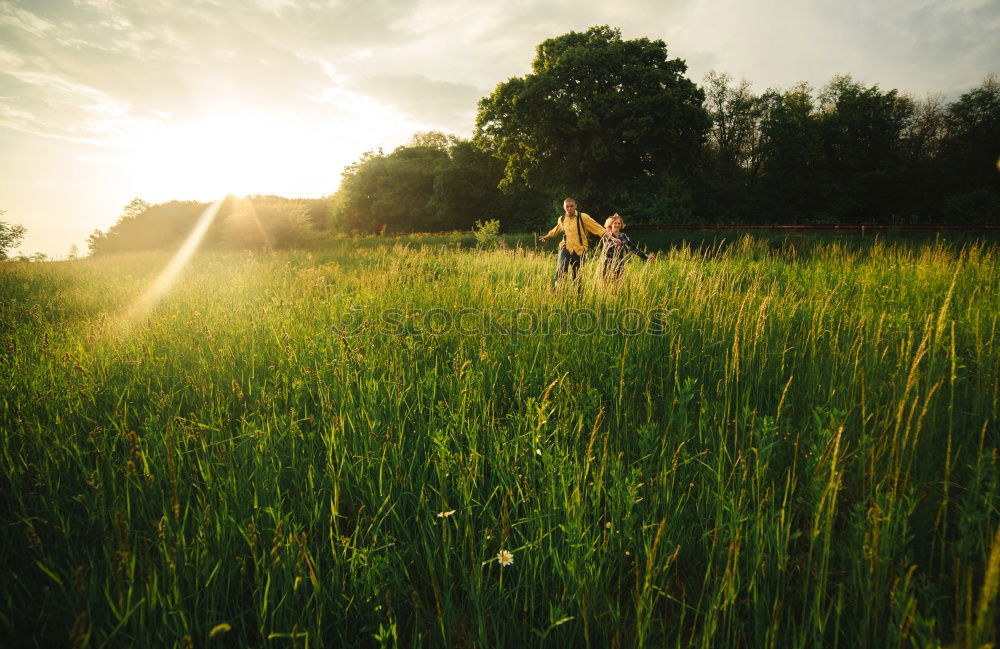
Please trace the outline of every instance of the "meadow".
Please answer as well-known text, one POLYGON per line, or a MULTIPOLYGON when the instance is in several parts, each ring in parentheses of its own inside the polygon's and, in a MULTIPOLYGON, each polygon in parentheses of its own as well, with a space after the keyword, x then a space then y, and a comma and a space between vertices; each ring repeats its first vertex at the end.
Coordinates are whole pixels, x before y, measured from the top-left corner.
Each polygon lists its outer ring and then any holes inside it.
POLYGON ((170 258, 167 254, 122 255, 60 263, 0 264, 0 635, 3 646, 140 647, 981 647, 996 643, 1000 565, 1000 248, 992 241, 813 240, 789 246, 750 236, 711 246, 673 245, 650 264, 631 263, 621 286, 603 286, 588 263, 582 293, 550 290, 555 251, 523 240, 481 250, 458 238, 337 239, 310 250, 198 253, 164 297, 144 310, 134 307, 170 258))

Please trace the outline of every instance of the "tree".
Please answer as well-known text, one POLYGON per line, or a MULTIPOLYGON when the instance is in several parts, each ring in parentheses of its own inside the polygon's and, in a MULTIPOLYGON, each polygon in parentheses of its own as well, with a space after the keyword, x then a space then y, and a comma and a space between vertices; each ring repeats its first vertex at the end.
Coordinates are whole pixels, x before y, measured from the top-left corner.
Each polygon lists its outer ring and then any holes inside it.
POLYGON ((454 143, 448 162, 440 167, 435 178, 430 203, 446 229, 471 230, 476 221, 502 220, 509 215, 504 212, 505 197, 497 187, 503 175, 503 165, 497 159, 466 141, 454 143))
POLYGON ((941 95, 931 95, 920 101, 910 98, 913 105, 913 113, 902 134, 904 145, 908 150, 909 155, 914 158, 933 159, 939 155, 942 143, 947 133, 946 110, 943 99, 941 95))
POLYGON ((475 222, 497 220, 504 230, 527 230, 543 226, 548 229, 550 203, 539 192, 523 187, 512 188, 504 193, 498 187, 503 177, 503 162, 468 141, 460 141, 455 143, 450 152, 450 160, 440 168, 435 179, 431 204, 444 228, 466 230, 472 229, 475 222))
POLYGON ((309 211, 306 201, 287 199, 275 196, 253 196, 236 201, 219 222, 223 241, 232 247, 248 249, 259 248, 292 248, 307 242, 312 234, 309 218, 309 211))
POLYGON ((501 83, 479 103, 475 134, 477 144, 505 162, 503 187, 527 186, 559 198, 568 193, 602 211, 658 192, 671 176, 684 178, 700 153, 710 122, 702 106, 703 94, 684 74, 687 66, 682 59, 669 59, 665 42, 646 39, 622 40, 620 30, 602 26, 549 39, 538 46, 530 74, 501 83))
POLYGON ((88 251, 91 256, 106 252, 108 238, 107 234, 99 229, 94 229, 88 237, 87 240, 88 251))
POLYGON ((940 167, 941 147, 947 132, 946 121, 946 106, 941 95, 929 95, 923 101, 907 96, 906 100, 912 104, 913 110, 901 134, 900 144, 902 161, 900 169, 905 184, 899 198, 899 213, 916 216, 926 221, 941 211, 944 186, 940 167))
POLYGON ((412 232, 439 229, 444 225, 431 202, 436 176, 450 159, 448 153, 435 146, 400 146, 387 156, 382 151, 365 153, 358 162, 345 168, 340 189, 331 201, 332 228, 347 231, 376 232, 385 224, 390 231, 412 232))
POLYGON ((142 215, 147 210, 152 206, 143 199, 136 197, 125 206, 121 218, 124 219, 135 219, 142 215))
POLYGON ((998 170, 1000 151, 1000 85, 995 76, 990 75, 976 88, 964 94, 956 101, 948 106, 945 115, 946 133, 941 145, 939 165, 944 189, 945 218, 956 223, 971 222, 988 223, 1000 220, 1000 174, 998 170))
POLYGON ((703 172, 695 183, 699 194, 699 207, 704 215, 727 222, 742 221, 755 216, 751 209, 751 197, 759 176, 763 157, 763 127, 767 106, 765 99, 754 94, 748 80, 736 84, 728 74, 712 71, 705 77, 706 109, 712 121, 707 144, 703 172))
POLYGON ((758 174, 761 156, 762 124, 766 103, 752 93, 750 82, 744 79, 736 85, 728 74, 711 71, 706 77, 706 108, 712 120, 712 128, 709 134, 709 147, 714 150, 729 173, 742 170, 752 179, 758 174))
POLYGON ((128 251, 153 250, 179 244, 191 231, 207 204, 194 201, 172 201, 155 205, 151 205, 141 199, 136 198, 124 207, 118 221, 105 232, 94 230, 88 238, 88 247, 92 255, 128 251))
MULTIPOLYGON (((17 224, 9 224, 0 220, 0 261, 7 259, 10 250, 20 244, 26 233, 24 226, 17 224)), ((4 215, 6 211, 0 210, 0 216, 4 215)))
POLYGON ((462 140, 453 134, 447 134, 437 131, 426 131, 413 134, 409 147, 426 147, 441 150, 439 151, 449 152, 462 140))
POLYGON ((818 120, 823 149, 823 165, 829 181, 822 186, 826 191, 822 197, 823 211, 837 222, 889 219, 898 212, 904 191, 902 135, 914 111, 913 100, 900 96, 896 90, 883 91, 876 85, 867 88, 847 75, 835 77, 821 93, 818 120))
POLYGON ((909 174, 911 154, 903 136, 909 132, 916 102, 894 90, 883 91, 876 85, 867 87, 845 75, 836 77, 815 97, 807 84, 800 84, 785 92, 770 90, 763 95, 761 182, 756 198, 757 210, 773 221, 810 222, 846 222, 883 221, 912 215, 915 203, 909 174))
POLYGON ((816 121, 814 117, 815 105, 812 90, 807 84, 801 83, 786 91, 769 90, 760 97, 765 105, 762 129, 761 181, 756 196, 760 212, 771 221, 795 222, 816 213, 818 201, 816 197, 823 180, 819 165, 821 144, 816 121))
POLYGON ((373 233, 385 226, 389 231, 404 232, 438 230, 471 229, 476 221, 499 220, 504 229, 532 227, 546 205, 538 192, 522 188, 501 192, 498 187, 503 175, 503 163, 471 142, 453 136, 433 131, 414 135, 411 144, 399 147, 388 156, 380 150, 366 153, 355 163, 345 169, 341 186, 330 202, 330 229, 373 233))

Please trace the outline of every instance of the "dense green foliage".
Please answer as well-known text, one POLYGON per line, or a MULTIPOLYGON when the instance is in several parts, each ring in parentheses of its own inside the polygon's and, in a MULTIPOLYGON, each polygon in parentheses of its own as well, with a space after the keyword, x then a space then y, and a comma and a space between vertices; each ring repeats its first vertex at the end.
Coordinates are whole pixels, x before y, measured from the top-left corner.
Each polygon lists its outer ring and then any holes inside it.
POLYGON ((395 646, 514 647, 557 646, 799 647, 980 646, 995 641, 1000 559, 1000 429, 1000 260, 994 245, 831 243, 775 247, 746 237, 726 247, 671 249, 653 263, 629 267, 620 288, 602 288, 587 265, 583 296, 548 291, 553 255, 528 248, 471 250, 437 239, 342 238, 312 251, 201 253, 152 312, 136 315, 129 308, 167 261, 166 254, 120 255, 71 262, 0 265, 0 635, 10 646, 395 646), (447 315, 472 309, 461 330, 447 326, 447 315), (587 312, 619 333, 587 329, 587 312), (494 558, 502 548, 513 552, 514 563, 503 569, 494 558), (531 323, 555 322, 546 335, 531 323))
POLYGON ((994 223, 1000 220, 1000 85, 993 76, 946 107, 938 97, 920 102, 895 90, 868 87, 848 76, 838 76, 817 93, 806 85, 754 94, 748 82, 735 83, 727 74, 709 73, 701 90, 684 76, 685 62, 668 58, 663 41, 623 40, 619 31, 604 26, 547 40, 540 45, 530 74, 503 82, 479 104, 476 143, 505 161, 507 185, 526 184, 556 200, 570 194, 599 214, 617 211, 640 223, 811 223, 904 223, 946 221, 953 224, 994 223))
POLYGON ((884 91, 844 76, 834 78, 817 96, 804 83, 786 92, 771 90, 755 96, 746 81, 736 85, 727 75, 709 74, 706 106, 714 125, 705 157, 705 171, 694 178, 700 217, 730 222, 912 223, 942 221, 953 224, 996 223, 1000 218, 1000 174, 997 167, 1000 151, 1000 85, 992 78, 946 107, 934 97, 921 103, 894 90, 884 91))
POLYGON ((401 146, 389 155, 371 151, 345 170, 340 189, 331 200, 331 230, 343 232, 406 232, 454 229, 469 230, 477 220, 502 220, 509 229, 517 229, 551 210, 538 193, 527 190, 501 192, 498 187, 503 175, 502 165, 497 159, 468 142, 434 132, 416 134, 410 146, 401 146))
POLYGON ((697 160, 710 122, 702 106, 704 95, 685 75, 686 64, 679 59, 669 59, 664 41, 647 39, 623 40, 619 30, 603 26, 548 39, 538 46, 530 74, 501 83, 490 95, 479 102, 476 143, 506 162, 504 184, 515 187, 526 184, 555 194, 572 195, 602 215, 618 209, 634 213, 639 199, 657 195, 671 176, 689 177, 693 163, 697 160))

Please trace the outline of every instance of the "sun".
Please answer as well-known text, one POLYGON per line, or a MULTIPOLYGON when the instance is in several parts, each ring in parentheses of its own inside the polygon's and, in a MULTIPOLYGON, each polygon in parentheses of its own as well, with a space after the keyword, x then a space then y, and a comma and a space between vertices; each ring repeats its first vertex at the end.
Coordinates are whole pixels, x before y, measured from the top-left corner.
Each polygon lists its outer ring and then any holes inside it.
POLYGON ((126 169, 119 179, 130 196, 138 196, 152 203, 190 199, 211 202, 228 195, 272 194, 292 198, 322 197, 337 191, 343 169, 354 162, 365 152, 382 147, 391 148, 410 140, 413 133, 431 128, 363 94, 332 86, 317 93, 310 104, 290 104, 279 98, 269 104, 233 99, 216 100, 203 96, 195 97, 176 113, 157 111, 132 121, 128 129, 120 130, 112 140, 124 157, 116 156, 126 169))
POLYGON ((322 163, 322 148, 306 146, 310 134, 303 133, 301 127, 283 116, 245 108, 228 108, 191 120, 170 121, 151 125, 135 144, 133 160, 129 170, 129 185, 135 193, 154 203, 175 199, 216 200, 227 195, 302 193, 302 170, 322 163))

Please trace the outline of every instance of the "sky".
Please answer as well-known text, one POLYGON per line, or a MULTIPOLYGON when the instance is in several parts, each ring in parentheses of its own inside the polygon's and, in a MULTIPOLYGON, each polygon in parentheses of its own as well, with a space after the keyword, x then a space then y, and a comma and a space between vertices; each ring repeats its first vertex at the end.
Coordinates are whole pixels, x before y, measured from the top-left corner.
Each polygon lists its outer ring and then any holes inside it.
POLYGON ((818 89, 838 74, 849 74, 865 84, 909 92, 918 98, 938 93, 952 100, 1000 69, 1000 0, 712 0, 498 0, 490 2, 463 0, 0 0, 0 200, 1 220, 24 225, 29 232, 19 250, 64 258, 74 243, 84 253, 89 232, 111 227, 134 196, 153 203, 176 199, 214 200, 230 193, 318 197, 336 192, 343 168, 371 149, 390 151, 421 131, 434 130, 471 137, 477 101, 504 80, 529 73, 536 45, 548 38, 602 24, 621 28, 623 37, 664 39, 670 56, 687 61, 689 77, 699 83, 711 69, 750 81, 756 89, 787 88, 803 80, 818 89))

